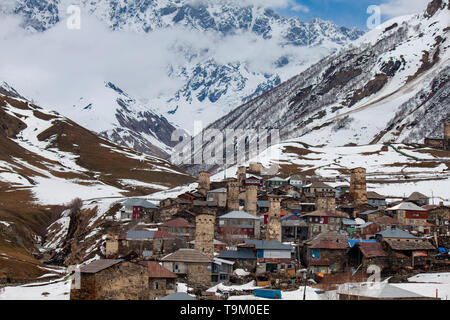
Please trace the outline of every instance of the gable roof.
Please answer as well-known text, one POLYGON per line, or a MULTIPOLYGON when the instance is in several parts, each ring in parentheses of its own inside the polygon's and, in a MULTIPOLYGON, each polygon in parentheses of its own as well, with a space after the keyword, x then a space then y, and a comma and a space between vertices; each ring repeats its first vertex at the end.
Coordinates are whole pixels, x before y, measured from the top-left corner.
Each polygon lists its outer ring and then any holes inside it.
POLYGON ((219 257, 221 258, 228 259, 233 259, 252 260, 257 258, 252 250, 222 250, 224 251, 220 251, 219 257))
POLYGON ((381 257, 386 257, 387 253, 383 250, 381 243, 377 242, 360 242, 356 244, 359 248, 361 252, 366 258, 381 257))
POLYGON ((310 247, 312 249, 323 249, 342 250, 347 249, 347 246, 344 245, 336 241, 331 240, 327 239, 318 239, 320 240, 313 241, 310 247))
POLYGON ((324 188, 335 189, 329 185, 322 182, 314 182, 309 185, 305 187, 314 188, 324 188))
POLYGON ((172 239, 176 238, 175 236, 163 230, 159 230, 155 232, 153 238, 156 239, 172 239))
POLYGON ((413 239, 417 239, 419 238, 413 235, 408 232, 401 229, 395 228, 388 228, 388 229, 378 232, 377 235, 381 235, 384 238, 400 238, 413 239))
POLYGON ((378 224, 389 224, 394 225, 398 224, 398 221, 395 219, 391 217, 387 216, 382 216, 380 217, 376 217, 378 218, 374 219, 374 222, 378 224))
POLYGON ((258 220, 261 218, 252 215, 244 211, 233 211, 219 217, 219 219, 247 219, 258 220))
POLYGON ((384 241, 394 250, 408 251, 423 250, 432 250, 436 249, 428 240, 420 239, 418 239, 416 243, 415 239, 414 241, 397 241, 388 239, 384 241))
POLYGON ((156 205, 144 199, 139 199, 131 198, 133 199, 128 199, 125 201, 124 201, 122 205, 125 207, 141 207, 151 209, 156 209, 157 207, 156 205))
POLYGON ((126 240, 150 240, 154 238, 155 231, 145 230, 128 230, 126 234, 126 240))
POLYGON ((357 243, 370 243, 379 242, 375 239, 347 239, 347 242, 350 248, 354 247, 357 243))
POLYGON ((386 198, 386 197, 379 194, 373 191, 368 191, 367 194, 367 198, 370 199, 376 199, 385 200, 386 198))
POLYGON ((198 300, 193 297, 187 294, 188 293, 179 292, 175 292, 177 293, 173 293, 162 298, 159 300, 185 300, 183 301, 190 300, 198 300))
POLYGON ((283 244, 277 240, 268 241, 264 240, 250 240, 246 239, 244 243, 249 244, 255 245, 256 250, 292 250, 292 246, 283 244))
POLYGON ((427 210, 420 207, 413 203, 409 202, 403 202, 393 207, 386 209, 389 211, 401 210, 414 211, 427 211, 427 210))
POLYGON ((210 263, 214 260, 213 259, 194 249, 187 249, 183 248, 162 258, 161 261, 174 262, 181 262, 202 263, 210 263))
POLYGON ((413 192, 407 199, 411 201, 415 201, 423 199, 427 199, 429 198, 425 195, 419 192, 413 192))
POLYGON ((177 278, 177 275, 171 272, 167 269, 160 265, 158 262, 154 261, 142 261, 138 263, 140 264, 147 267, 148 269, 148 274, 149 278, 170 278, 174 279, 177 278))
POLYGON ((86 265, 81 267, 80 270, 81 273, 95 273, 99 272, 108 268, 124 261, 125 260, 119 259, 100 259, 98 260, 92 261, 92 262, 86 265))

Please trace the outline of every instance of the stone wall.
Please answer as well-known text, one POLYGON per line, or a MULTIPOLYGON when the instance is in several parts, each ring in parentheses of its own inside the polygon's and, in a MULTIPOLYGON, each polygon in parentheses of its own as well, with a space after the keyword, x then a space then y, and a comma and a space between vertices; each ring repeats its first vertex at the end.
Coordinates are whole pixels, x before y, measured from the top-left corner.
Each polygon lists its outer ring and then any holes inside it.
POLYGON ((257 175, 261 175, 262 173, 262 169, 263 167, 261 163, 250 163, 249 166, 249 172, 250 172, 257 175))
POLYGON ((105 254, 107 258, 111 256, 113 256, 119 253, 119 246, 118 235, 110 234, 108 234, 106 240, 105 254))
POLYGON ((232 180, 228 182, 227 186, 228 190, 227 195, 227 209, 230 211, 235 211, 239 210, 239 185, 237 180, 232 180))
POLYGON ((322 210, 332 212, 336 212, 336 200, 334 196, 334 194, 330 194, 322 192, 318 192, 317 194, 316 203, 316 210, 322 210))
POLYGON ((147 267, 125 261, 94 274, 81 274, 81 289, 71 289, 71 300, 149 300, 149 293, 148 272, 147 267))
POLYGON ((271 196, 269 199, 269 212, 267 222, 266 240, 268 241, 277 240, 281 242, 282 240, 281 216, 280 214, 281 210, 281 197, 275 197, 271 196))
POLYGON ((356 168, 352 170, 351 171, 351 176, 350 195, 354 203, 359 205, 360 204, 366 204, 367 202, 366 176, 366 169, 362 168, 356 168))
POLYGON ((211 285, 212 275, 211 268, 213 267, 209 264, 191 263, 189 263, 187 272, 188 282, 194 285, 200 285, 209 286, 211 285))
POLYGON ((198 176, 198 191, 201 193, 206 196, 207 193, 210 189, 210 178, 211 174, 208 172, 200 172, 198 176))
POLYGON ((241 185, 242 187, 244 181, 246 177, 246 167, 244 166, 239 166, 237 170, 237 179, 240 187, 241 185))
POLYGON ((210 258, 214 258, 214 241, 215 219, 215 215, 203 214, 199 214, 196 218, 195 244, 195 249, 201 252, 210 258))
POLYGON ((257 186, 253 185, 250 185, 246 186, 246 192, 245 207, 245 211, 250 214, 256 216, 257 212, 257 186))

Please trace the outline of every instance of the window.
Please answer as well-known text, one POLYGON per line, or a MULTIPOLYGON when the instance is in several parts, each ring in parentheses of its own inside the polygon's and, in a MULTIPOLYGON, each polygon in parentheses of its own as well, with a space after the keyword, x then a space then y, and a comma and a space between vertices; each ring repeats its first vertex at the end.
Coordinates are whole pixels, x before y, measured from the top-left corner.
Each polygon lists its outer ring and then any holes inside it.
POLYGON ((320 249, 312 249, 312 257, 316 259, 320 258, 320 249))
POLYGON ((159 288, 159 284, 156 280, 153 284, 153 288, 156 290, 160 289, 159 288))
POLYGON ((334 218, 332 217, 330 217, 330 222, 334 222, 334 218))

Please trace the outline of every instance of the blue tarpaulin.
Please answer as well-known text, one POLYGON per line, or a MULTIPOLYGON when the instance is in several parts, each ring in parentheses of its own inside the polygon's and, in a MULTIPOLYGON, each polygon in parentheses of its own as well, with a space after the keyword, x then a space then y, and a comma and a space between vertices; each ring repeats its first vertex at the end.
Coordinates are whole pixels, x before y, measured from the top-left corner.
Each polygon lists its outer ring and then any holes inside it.
POLYGON ((373 242, 377 242, 377 240, 375 239, 364 240, 360 239, 347 239, 348 246, 352 248, 356 243, 360 242, 364 242, 368 243, 373 242))
POLYGON ((446 248, 443 247, 439 247, 438 250, 439 253, 443 253, 447 252, 446 248))

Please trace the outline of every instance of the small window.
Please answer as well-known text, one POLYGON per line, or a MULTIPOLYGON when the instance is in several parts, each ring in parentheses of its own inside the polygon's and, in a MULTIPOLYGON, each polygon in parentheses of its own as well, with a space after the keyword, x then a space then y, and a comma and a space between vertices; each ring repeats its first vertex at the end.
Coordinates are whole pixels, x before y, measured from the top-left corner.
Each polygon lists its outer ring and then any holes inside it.
POLYGON ((156 280, 153 284, 153 288, 156 290, 159 290, 159 284, 156 280))

